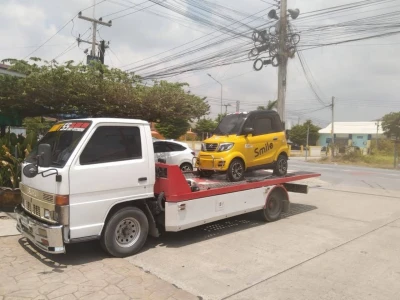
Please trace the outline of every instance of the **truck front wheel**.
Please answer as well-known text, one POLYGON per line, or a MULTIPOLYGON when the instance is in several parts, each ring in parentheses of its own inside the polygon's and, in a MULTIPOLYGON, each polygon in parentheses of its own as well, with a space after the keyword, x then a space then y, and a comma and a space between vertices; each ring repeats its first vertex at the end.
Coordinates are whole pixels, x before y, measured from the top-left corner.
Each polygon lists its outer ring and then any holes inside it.
POLYGON ((144 212, 138 208, 134 207, 126 207, 119 210, 113 214, 105 226, 101 239, 102 248, 111 255, 117 257, 126 257, 135 254, 140 251, 146 241, 149 228, 148 220, 144 212))

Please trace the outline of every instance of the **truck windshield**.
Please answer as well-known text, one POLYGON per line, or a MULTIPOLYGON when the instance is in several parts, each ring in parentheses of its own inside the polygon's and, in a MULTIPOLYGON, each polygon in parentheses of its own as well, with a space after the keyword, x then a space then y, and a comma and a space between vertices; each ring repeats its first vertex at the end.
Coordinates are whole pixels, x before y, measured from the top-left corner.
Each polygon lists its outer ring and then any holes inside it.
POLYGON ((247 115, 243 114, 231 114, 233 115, 228 115, 223 118, 214 132, 214 134, 219 135, 239 134, 241 132, 239 132, 243 124, 247 117, 247 115))
POLYGON ((51 146, 52 160, 51 167, 64 167, 69 158, 82 137, 90 126, 91 122, 77 122, 68 122, 58 123, 52 127, 48 133, 39 141, 37 146, 32 150, 26 159, 26 162, 32 163, 36 163, 37 150, 39 144, 48 144, 51 146))

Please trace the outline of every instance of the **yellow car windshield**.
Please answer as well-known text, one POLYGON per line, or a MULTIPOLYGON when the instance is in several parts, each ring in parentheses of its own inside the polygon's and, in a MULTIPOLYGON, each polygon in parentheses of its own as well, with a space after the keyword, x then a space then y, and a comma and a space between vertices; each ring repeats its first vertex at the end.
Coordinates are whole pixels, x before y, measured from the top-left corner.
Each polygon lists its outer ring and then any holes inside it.
POLYGON ((222 135, 239 134, 243 124, 247 117, 247 114, 231 114, 233 115, 228 115, 223 118, 214 132, 214 134, 218 135, 222 135))

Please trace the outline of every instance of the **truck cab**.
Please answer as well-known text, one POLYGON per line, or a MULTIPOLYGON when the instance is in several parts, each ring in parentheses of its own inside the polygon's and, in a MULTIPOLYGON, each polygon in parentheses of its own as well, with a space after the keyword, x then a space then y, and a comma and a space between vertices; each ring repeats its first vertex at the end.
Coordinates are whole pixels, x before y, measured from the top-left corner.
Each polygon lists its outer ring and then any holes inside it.
MULTIPOLYGON (((153 144, 149 123, 140 120, 116 119, 99 119, 72 120, 55 124, 41 140, 38 147, 29 154, 22 166, 23 171, 20 186, 23 200, 21 206, 17 208, 19 222, 18 229, 33 238, 36 245, 43 250, 58 253, 65 253, 65 243, 98 238, 101 234, 108 213, 120 203, 154 197, 155 167, 153 144)), ((133 223, 121 224, 120 246, 124 247, 134 238, 126 235, 133 232, 133 223)))

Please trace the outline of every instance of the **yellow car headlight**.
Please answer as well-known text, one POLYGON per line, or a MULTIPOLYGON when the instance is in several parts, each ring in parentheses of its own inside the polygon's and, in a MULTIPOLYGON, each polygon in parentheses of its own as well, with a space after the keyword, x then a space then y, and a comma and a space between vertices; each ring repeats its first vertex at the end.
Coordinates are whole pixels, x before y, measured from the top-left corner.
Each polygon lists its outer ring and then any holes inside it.
POLYGON ((218 152, 222 152, 231 150, 233 148, 234 144, 235 143, 222 143, 219 145, 218 152))

